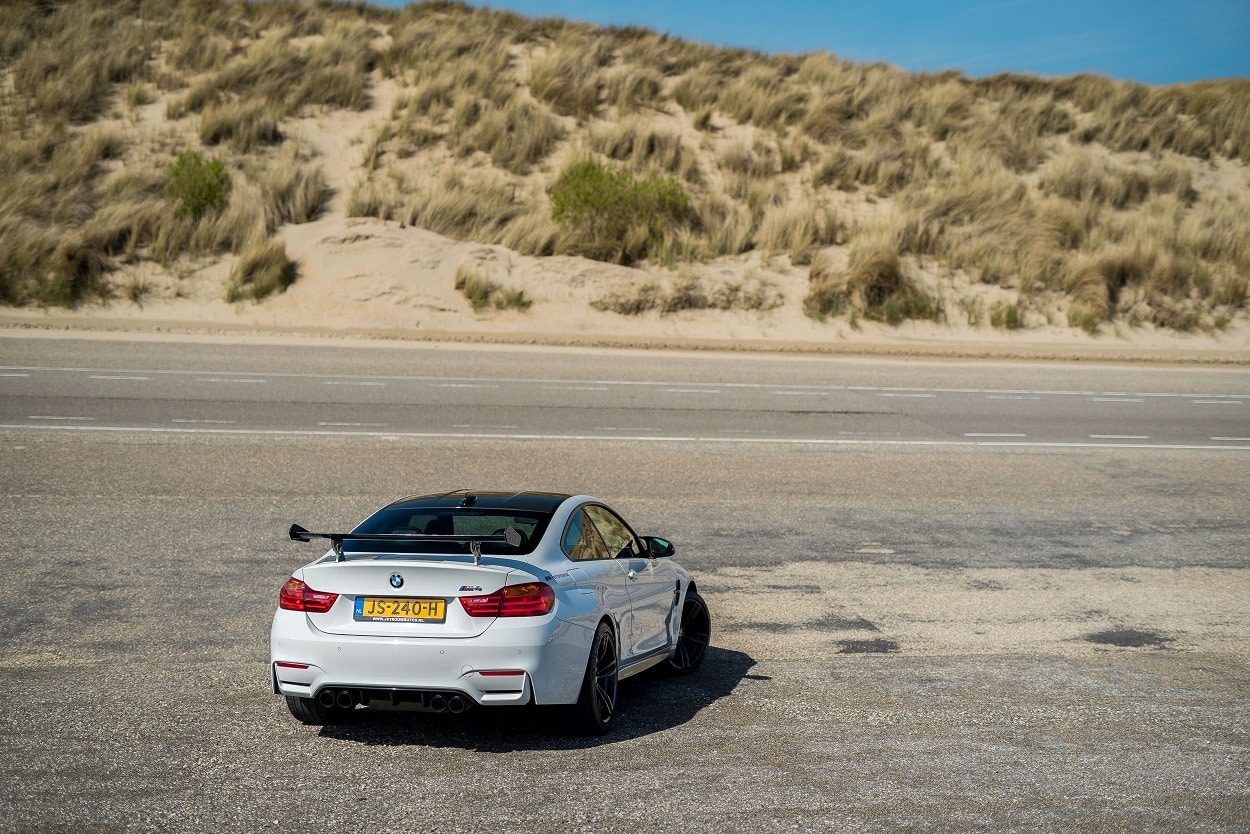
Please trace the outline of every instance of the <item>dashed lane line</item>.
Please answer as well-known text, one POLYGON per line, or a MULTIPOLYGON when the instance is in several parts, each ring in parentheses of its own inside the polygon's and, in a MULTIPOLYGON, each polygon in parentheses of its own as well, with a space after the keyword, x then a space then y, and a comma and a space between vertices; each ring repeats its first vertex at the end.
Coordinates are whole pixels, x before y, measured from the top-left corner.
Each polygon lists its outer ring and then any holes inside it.
POLYGON ((260 378, 236 378, 214 377, 205 377, 195 380, 199 382, 234 384, 264 384, 268 383, 268 379, 260 378))

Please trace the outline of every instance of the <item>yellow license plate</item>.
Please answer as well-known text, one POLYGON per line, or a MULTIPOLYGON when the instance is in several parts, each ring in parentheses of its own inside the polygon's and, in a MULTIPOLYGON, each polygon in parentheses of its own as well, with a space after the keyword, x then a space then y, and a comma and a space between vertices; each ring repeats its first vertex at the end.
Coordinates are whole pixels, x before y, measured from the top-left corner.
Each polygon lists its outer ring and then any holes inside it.
POLYGON ((446 617, 446 599, 357 597, 355 602, 354 619, 358 621, 376 621, 430 623, 443 623, 446 617))

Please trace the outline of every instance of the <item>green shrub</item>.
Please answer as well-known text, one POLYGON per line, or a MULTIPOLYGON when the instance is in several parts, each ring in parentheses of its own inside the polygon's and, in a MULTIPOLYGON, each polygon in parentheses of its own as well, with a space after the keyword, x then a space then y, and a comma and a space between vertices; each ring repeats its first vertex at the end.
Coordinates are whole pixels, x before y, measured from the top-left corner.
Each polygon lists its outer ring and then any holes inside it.
POLYGON ((592 259, 624 263, 645 257, 650 247, 667 232, 672 231, 689 213, 689 198, 680 183, 672 177, 637 178, 626 170, 589 159, 575 164, 562 173, 550 192, 553 219, 567 229, 573 237, 573 249, 592 259))
POLYGON ((222 161, 215 158, 206 160, 197 152, 182 153, 169 169, 167 192, 178 204, 181 211, 198 219, 211 210, 219 210, 225 203, 230 184, 230 178, 222 161))

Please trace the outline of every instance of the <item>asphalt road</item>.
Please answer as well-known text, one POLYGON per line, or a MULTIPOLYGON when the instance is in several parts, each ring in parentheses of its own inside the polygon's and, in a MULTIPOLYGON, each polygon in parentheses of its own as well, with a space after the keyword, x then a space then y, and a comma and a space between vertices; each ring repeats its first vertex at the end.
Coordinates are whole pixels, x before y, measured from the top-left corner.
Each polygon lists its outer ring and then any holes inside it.
POLYGON ((0 830, 656 831, 1244 831, 1250 829, 1250 520, 1250 373, 1228 370, 918 362, 502 349, 281 346, 0 338, 0 635, 0 830), (450 716, 370 715, 321 731, 297 724, 266 685, 267 625, 283 579, 317 550, 285 540, 287 525, 345 527, 398 493, 466 485, 585 491, 611 502, 643 531, 672 537, 714 611, 714 646, 703 671, 684 681, 646 676, 623 685, 620 725, 604 740, 564 735, 558 716, 502 711, 450 716))
POLYGON ((1250 449, 1250 398, 1245 371, 1186 369, 1179 371, 977 364, 747 358, 564 351, 485 351, 421 346, 406 350, 278 347, 246 350, 227 346, 167 345, 145 351, 130 343, 10 340, 0 358, 0 426, 102 431, 120 429, 170 433, 318 433, 533 439, 561 438, 830 444, 1010 445, 1024 448, 1055 445, 1250 449))

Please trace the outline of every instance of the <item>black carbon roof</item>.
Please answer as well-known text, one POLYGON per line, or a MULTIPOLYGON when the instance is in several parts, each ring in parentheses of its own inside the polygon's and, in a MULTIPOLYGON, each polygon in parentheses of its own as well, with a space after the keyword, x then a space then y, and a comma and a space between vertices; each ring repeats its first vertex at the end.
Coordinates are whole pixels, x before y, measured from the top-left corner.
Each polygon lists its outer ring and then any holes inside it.
POLYGON ((515 511, 551 513, 565 500, 569 498, 570 494, 546 492, 518 492, 458 490, 454 492, 409 496, 394 502, 386 508, 418 509, 423 508, 454 508, 470 506, 479 509, 497 509, 515 511))

